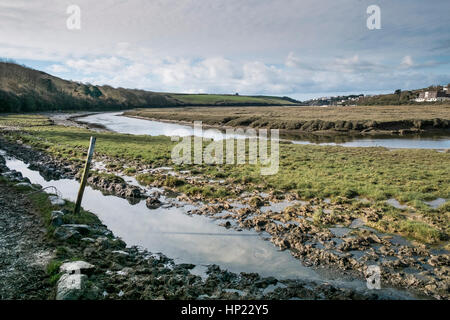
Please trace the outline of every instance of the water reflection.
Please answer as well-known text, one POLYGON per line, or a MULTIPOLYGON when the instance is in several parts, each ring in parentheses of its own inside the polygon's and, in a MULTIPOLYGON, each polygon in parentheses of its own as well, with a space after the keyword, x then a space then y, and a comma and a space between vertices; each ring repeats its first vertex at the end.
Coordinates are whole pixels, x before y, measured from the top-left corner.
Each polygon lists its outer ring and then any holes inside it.
MULTIPOLYGON (((344 135, 322 136, 306 134, 298 135, 281 136, 285 139, 291 140, 294 144, 309 144, 338 145, 348 147, 375 147, 398 148, 439 149, 439 150, 450 149, 450 137, 448 134, 444 135, 410 135, 402 137, 382 136, 354 136, 344 135)), ((108 129, 114 131, 121 133, 157 136, 161 135, 170 136, 183 136, 195 135, 192 126, 173 123, 132 118, 120 116, 122 112, 110 112, 108 113, 101 113, 88 116, 81 119, 84 122, 92 124, 101 124, 108 129)), ((204 130, 201 135, 206 138, 210 138, 216 140, 224 139, 225 134, 218 134, 217 130, 204 130)), ((229 137, 241 139, 249 136, 247 135, 235 134, 229 137)))
MULTIPOLYGON (((186 209, 173 207, 151 210, 147 208, 144 200, 133 206, 124 199, 110 195, 104 195, 99 191, 86 186, 83 201, 83 208, 96 214, 101 220, 115 235, 120 237, 129 245, 137 245, 145 248, 152 252, 161 252, 181 263, 189 263, 205 265, 210 264, 216 264, 233 272, 257 272, 264 276, 275 276, 279 278, 296 278, 319 279, 315 271, 304 266, 288 252, 280 252, 270 243, 262 240, 256 232, 248 231, 240 232, 230 229, 223 228, 216 224, 210 219, 200 216, 190 216, 184 213, 186 209)), ((44 187, 53 186, 68 200, 75 201, 79 185, 77 181, 67 179, 47 181, 36 171, 29 170, 26 164, 16 159, 7 157, 6 165, 11 169, 19 171, 33 183, 39 184, 44 187)))

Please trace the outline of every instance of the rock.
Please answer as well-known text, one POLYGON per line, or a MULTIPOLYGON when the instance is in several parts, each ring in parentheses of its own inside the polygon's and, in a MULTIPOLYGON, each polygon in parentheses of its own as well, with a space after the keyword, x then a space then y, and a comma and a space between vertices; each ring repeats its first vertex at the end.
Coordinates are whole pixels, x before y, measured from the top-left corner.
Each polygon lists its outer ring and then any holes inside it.
MULTIPOLYGON (((3 176, 4 176, 9 180, 19 182, 23 182, 24 180, 24 179, 21 173, 14 170, 12 170, 4 173, 3 176)), ((29 180, 28 181, 29 183, 29 180)))
POLYGON ((23 182, 21 182, 14 185, 17 187, 25 187, 29 188, 34 189, 34 188, 31 183, 23 182))
POLYGON ((161 206, 161 203, 158 198, 154 197, 148 197, 146 200, 146 206, 150 209, 155 209, 161 206))
POLYGON ((139 188, 135 187, 128 187, 125 191, 125 197, 130 198, 140 198, 141 196, 141 192, 139 188))
POLYGON ((222 226, 226 228, 227 228, 227 229, 232 227, 232 223, 231 225, 230 221, 226 221, 226 222, 219 224, 222 226))
POLYGON ((63 218, 64 214, 62 211, 53 211, 51 214, 51 225, 55 227, 58 227, 64 224, 63 218))
POLYGON ((112 253, 125 256, 129 256, 130 254, 127 252, 120 250, 113 250, 112 253))
POLYGON ((434 267, 441 266, 450 266, 450 255, 431 255, 430 259, 428 260, 428 264, 429 264, 434 267))
POLYGON ((91 232, 91 228, 87 225, 83 224, 64 224, 60 226, 67 229, 69 229, 74 230, 80 233, 80 234, 87 235, 91 232))
POLYGON ((100 289, 88 281, 88 277, 83 274, 70 274, 64 273, 58 281, 57 288, 56 300, 79 300, 83 299, 90 300, 95 300, 101 298, 101 293, 100 289))
POLYGON ((59 226, 54 232, 54 237, 59 240, 64 241, 66 241, 70 239, 79 239, 81 238, 81 234, 77 231, 73 229, 67 228, 63 227, 65 226, 59 226))
POLYGON ((254 208, 256 208, 260 207, 264 205, 264 201, 261 197, 255 196, 256 197, 252 197, 249 201, 250 206, 254 208))
POLYGON ((56 217, 51 218, 51 225, 54 227, 58 227, 62 225, 64 223, 62 217, 58 216, 54 216, 56 217))
POLYGON ((285 250, 289 248, 290 248, 290 242, 286 239, 277 238, 273 238, 271 239, 274 244, 279 247, 280 250, 285 250))
POLYGON ((117 275, 126 276, 132 273, 133 271, 133 269, 129 267, 127 267, 123 268, 123 269, 116 272, 117 275))
POLYGON ((48 199, 50 200, 51 204, 57 206, 61 206, 65 205, 65 201, 61 198, 57 196, 53 195, 50 195, 48 199))
POLYGON ((83 295, 86 288, 86 282, 88 277, 83 274, 63 274, 59 280, 57 284, 57 289, 56 300, 76 300, 80 299, 83 295))
POLYGON ((126 243, 120 239, 116 238, 112 239, 110 239, 106 237, 98 237, 95 242, 97 247, 102 250, 109 250, 107 249, 116 250, 121 250, 125 248, 126 248, 126 243))
POLYGON ((60 271, 61 273, 72 274, 88 274, 92 272, 95 266, 91 264, 84 261, 75 261, 73 262, 69 262, 65 263, 60 266, 60 271))
POLYGON ((148 193, 150 197, 157 198, 158 198, 162 195, 160 191, 158 190, 152 189, 154 190, 149 191, 149 193, 148 193))

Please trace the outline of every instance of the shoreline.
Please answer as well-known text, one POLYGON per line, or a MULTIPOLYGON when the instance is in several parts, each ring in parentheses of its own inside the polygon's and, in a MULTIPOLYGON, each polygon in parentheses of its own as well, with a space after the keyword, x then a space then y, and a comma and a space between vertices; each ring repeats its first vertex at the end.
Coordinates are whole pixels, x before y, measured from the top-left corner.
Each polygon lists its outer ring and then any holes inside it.
MULTIPOLYGON (((348 131, 338 130, 328 130, 306 131, 302 131, 290 129, 279 129, 280 136, 284 136, 285 141, 290 141, 295 140, 295 138, 308 140, 309 139, 304 137, 315 138, 322 138, 343 137, 347 136, 352 137, 380 137, 391 138, 408 137, 416 135, 422 136, 433 135, 448 137, 450 136, 450 127, 443 129, 413 130, 409 129, 380 130, 362 131, 352 130, 348 131)), ((193 122, 181 120, 165 119, 154 118, 127 114, 124 112, 121 116, 143 120, 154 121, 177 124, 182 125, 193 126, 193 122)), ((219 125, 215 125, 204 123, 201 125, 206 128, 222 130, 231 129, 266 129, 270 130, 270 128, 264 127, 239 126, 219 125)))

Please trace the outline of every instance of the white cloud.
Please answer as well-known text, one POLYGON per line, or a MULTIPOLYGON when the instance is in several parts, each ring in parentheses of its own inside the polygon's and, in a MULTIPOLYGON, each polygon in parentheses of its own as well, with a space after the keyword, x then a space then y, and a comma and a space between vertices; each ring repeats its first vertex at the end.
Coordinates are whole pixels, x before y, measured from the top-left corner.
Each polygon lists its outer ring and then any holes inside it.
POLYGON ((401 62, 401 67, 408 68, 412 67, 414 64, 413 60, 411 56, 408 55, 404 57, 403 58, 401 62))
POLYGON ((69 71, 69 68, 65 67, 64 65, 58 64, 54 64, 49 67, 48 68, 49 71, 55 73, 64 73, 69 71))
POLYGON ((295 67, 300 66, 300 64, 301 60, 291 51, 288 55, 285 61, 285 65, 288 67, 295 67))
POLYGON ((436 0, 439 10, 420 10, 428 5, 418 0, 411 0, 408 7, 394 1, 378 0, 383 13, 383 30, 371 31, 366 28, 366 15, 367 1, 341 0, 305 1, 285 0, 282 5, 272 0, 221 0, 205 2, 200 0, 130 1, 108 0, 95 2, 84 0, 77 0, 82 16, 82 28, 78 32, 66 29, 66 8, 73 2, 68 0, 43 0, 39 1, 3 0, 0 5, 0 56, 16 59, 50 61, 49 72, 66 73, 68 78, 95 83, 162 91, 205 92, 239 92, 243 94, 268 94, 309 92, 377 90, 391 87, 420 86, 443 81, 450 82, 448 66, 441 61, 449 58, 448 46, 441 46, 442 36, 450 31, 447 15, 450 1, 436 0))
POLYGON ((102 73, 111 74, 116 72, 121 69, 124 65, 122 60, 116 57, 110 57, 106 58, 99 58, 91 60, 87 59, 76 59, 78 60, 71 59, 66 62, 67 66, 77 71, 85 74, 102 73))

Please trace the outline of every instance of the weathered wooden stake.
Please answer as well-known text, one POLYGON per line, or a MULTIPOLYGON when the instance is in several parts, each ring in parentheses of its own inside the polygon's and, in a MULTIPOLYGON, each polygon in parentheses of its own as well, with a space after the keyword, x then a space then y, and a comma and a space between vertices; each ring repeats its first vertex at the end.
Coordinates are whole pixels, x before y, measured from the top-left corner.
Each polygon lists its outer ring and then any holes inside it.
POLYGON ((90 165, 94 151, 95 144, 96 140, 96 137, 91 136, 90 141, 90 145, 88 151, 88 153, 80 186, 74 211, 74 214, 78 214, 80 211, 82 199, 87 180, 89 173, 90 165))

